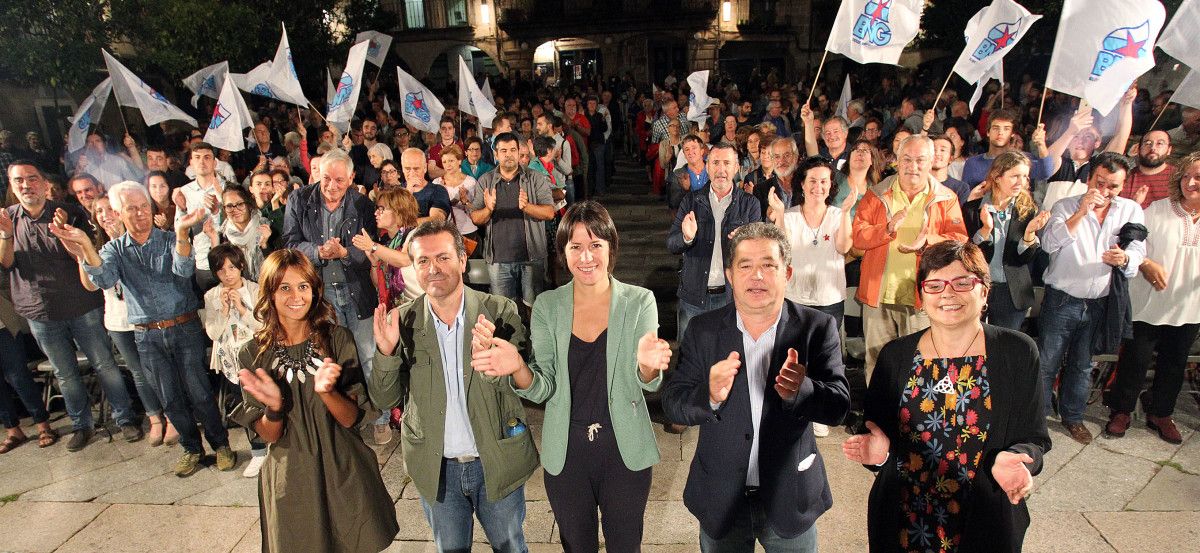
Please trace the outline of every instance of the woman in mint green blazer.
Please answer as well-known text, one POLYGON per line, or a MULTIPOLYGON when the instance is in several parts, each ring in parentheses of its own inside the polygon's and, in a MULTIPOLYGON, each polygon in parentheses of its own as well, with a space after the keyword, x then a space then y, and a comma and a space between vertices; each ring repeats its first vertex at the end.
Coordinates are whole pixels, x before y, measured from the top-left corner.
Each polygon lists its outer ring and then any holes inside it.
POLYGON ((643 518, 651 482, 651 468, 660 458, 643 393, 657 391, 670 357, 669 344, 657 337, 657 306, 650 290, 620 282, 610 275, 618 249, 617 231, 606 209, 600 203, 585 201, 572 205, 561 221, 556 238, 556 249, 573 277, 571 283, 539 295, 533 307, 531 329, 534 360, 512 374, 513 388, 520 397, 546 406, 541 448, 547 494, 557 520, 565 551, 597 551, 597 511, 602 517, 607 552, 639 551, 643 532, 643 518))

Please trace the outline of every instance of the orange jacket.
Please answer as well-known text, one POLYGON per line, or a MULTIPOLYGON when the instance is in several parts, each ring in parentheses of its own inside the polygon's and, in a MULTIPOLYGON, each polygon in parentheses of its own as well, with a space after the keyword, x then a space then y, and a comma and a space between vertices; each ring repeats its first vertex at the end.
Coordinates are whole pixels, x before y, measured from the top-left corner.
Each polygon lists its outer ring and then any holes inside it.
MULTIPOLYGON (((853 247, 864 252, 861 265, 861 277, 856 297, 864 304, 878 308, 883 274, 889 253, 889 245, 896 235, 887 233, 887 226, 892 215, 890 210, 891 188, 896 176, 891 176, 870 189, 859 202, 853 225, 853 247)), ((957 195, 931 176, 932 197, 927 203, 924 210, 925 221, 928 226, 927 245, 950 239, 964 241, 968 239, 957 195)), ((919 267, 921 253, 917 252, 917 263, 919 267)), ((918 308, 920 305, 920 294, 916 294, 918 308)))

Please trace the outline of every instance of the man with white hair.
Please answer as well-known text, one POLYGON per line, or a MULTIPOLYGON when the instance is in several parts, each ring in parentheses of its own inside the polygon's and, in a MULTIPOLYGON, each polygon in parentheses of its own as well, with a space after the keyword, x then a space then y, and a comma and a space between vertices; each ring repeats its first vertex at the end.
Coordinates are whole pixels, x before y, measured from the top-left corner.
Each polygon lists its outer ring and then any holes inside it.
POLYGON ((69 224, 54 224, 51 230, 67 250, 81 260, 83 270, 96 286, 108 289, 120 284, 128 309, 129 323, 133 325, 140 359, 144 367, 153 375, 169 421, 178 430, 184 454, 176 464, 174 472, 179 477, 187 477, 199 470, 204 452, 199 424, 210 447, 215 450, 217 469, 230 471, 236 466, 236 455, 229 446, 228 433, 217 405, 209 379, 205 332, 197 314, 200 302, 193 290, 192 280, 195 264, 189 230, 206 218, 204 210, 194 210, 176 220, 174 232, 161 230, 153 224, 151 203, 147 189, 136 182, 125 181, 110 188, 109 199, 127 232, 111 240, 97 252, 90 237, 81 229, 69 224))
MULTIPOLYGON (((339 323, 352 331, 366 377, 370 376, 375 345, 372 330, 372 316, 379 297, 371 280, 371 263, 366 252, 352 246, 352 238, 364 231, 373 238, 377 233, 375 207, 369 199, 352 186, 355 172, 353 161, 343 150, 335 149, 323 154, 320 165, 322 178, 319 184, 308 185, 292 193, 286 207, 282 240, 286 247, 301 250, 320 271, 325 288, 325 297, 332 303, 339 323)), ((374 424, 374 437, 377 444, 384 444, 392 439, 385 412, 374 424)))
POLYGON ((851 128, 855 128, 864 127, 866 122, 866 110, 863 101, 855 99, 849 102, 847 109, 847 119, 850 121, 848 127, 851 128))

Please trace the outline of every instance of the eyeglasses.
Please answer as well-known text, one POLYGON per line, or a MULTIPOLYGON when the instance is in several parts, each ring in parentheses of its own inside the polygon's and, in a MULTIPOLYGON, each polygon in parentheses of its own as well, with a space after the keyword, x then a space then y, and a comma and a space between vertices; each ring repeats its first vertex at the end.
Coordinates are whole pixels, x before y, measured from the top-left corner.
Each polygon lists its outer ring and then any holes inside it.
POLYGON ((400 173, 394 169, 386 169, 382 171, 381 172, 382 175, 396 175, 400 173))
POLYGON ((224 209, 229 210, 242 209, 246 207, 246 202, 242 201, 243 202, 229 203, 224 204, 224 209))
POLYGON ((924 293, 931 294, 938 294, 943 292, 948 284, 955 292, 968 292, 974 289, 977 284, 983 283, 983 280, 977 277, 962 276, 949 281, 942 279, 928 279, 920 282, 921 289, 924 293))

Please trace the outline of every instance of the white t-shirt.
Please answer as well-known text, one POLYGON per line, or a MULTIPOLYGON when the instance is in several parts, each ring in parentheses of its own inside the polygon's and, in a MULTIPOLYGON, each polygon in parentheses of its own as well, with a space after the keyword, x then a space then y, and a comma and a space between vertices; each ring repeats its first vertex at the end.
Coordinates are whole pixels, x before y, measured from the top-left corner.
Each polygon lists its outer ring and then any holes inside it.
POLYGON ((784 229, 792 248, 792 276, 787 285, 785 293, 786 298, 806 306, 828 306, 846 300, 845 260, 843 255, 836 250, 836 238, 842 222, 842 211, 839 207, 828 206, 824 218, 816 229, 807 225, 800 205, 786 210, 783 220, 784 229))
POLYGON ((1150 234, 1146 241, 1147 257, 1161 264, 1167 273, 1167 286, 1163 291, 1157 291, 1140 275, 1131 279, 1129 290, 1131 303, 1132 320, 1157 325, 1177 326, 1200 323, 1200 224, 1193 224, 1190 216, 1178 205, 1167 197, 1153 202, 1146 211, 1145 224, 1150 234))
POLYGON ((452 206, 451 215, 460 233, 466 235, 477 231, 478 227, 473 223, 470 217, 470 212, 467 208, 473 200, 475 193, 477 182, 474 178, 468 175, 464 175, 464 179, 460 185, 451 187, 445 184, 443 177, 437 177, 432 184, 443 186, 448 193, 452 206), (468 203, 464 204, 458 201, 460 192, 459 191, 463 187, 467 188, 468 203))

